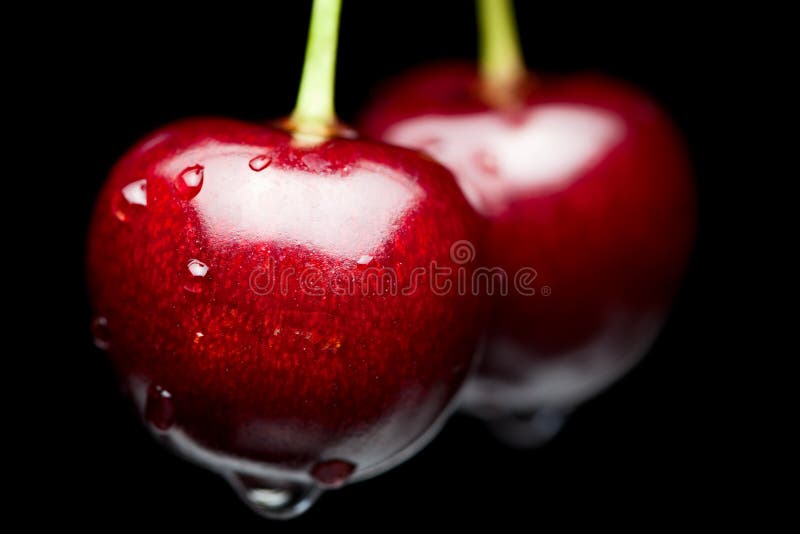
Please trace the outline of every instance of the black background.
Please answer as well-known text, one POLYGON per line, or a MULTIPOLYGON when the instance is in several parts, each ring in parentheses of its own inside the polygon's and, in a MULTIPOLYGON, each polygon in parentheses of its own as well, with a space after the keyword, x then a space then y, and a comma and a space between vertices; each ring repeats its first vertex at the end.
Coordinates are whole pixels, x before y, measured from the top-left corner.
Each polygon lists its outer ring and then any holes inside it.
MULTIPOLYGON (((220 478, 171 456, 150 440, 119 395, 103 354, 93 347, 88 328, 91 314, 85 293, 83 258, 85 234, 94 197, 112 163, 136 140, 158 126, 181 117, 212 114, 257 120, 288 114, 293 105, 303 57, 310 1, 284 1, 248 8, 220 5, 172 15, 136 4, 117 6, 118 13, 93 12, 103 23, 80 22, 81 12, 71 12, 76 21, 62 29, 61 46, 51 51, 60 75, 48 77, 58 88, 60 114, 52 132, 66 150, 59 164, 81 170, 54 192, 63 210, 58 212, 59 288, 56 329, 43 336, 54 372, 53 400, 44 416, 46 458, 58 469, 36 484, 59 509, 59 517, 69 525, 223 527, 230 531, 346 527, 420 527, 426 521, 442 521, 456 528, 482 519, 533 529, 544 519, 571 523, 577 516, 608 525, 642 515, 657 524, 709 511, 710 497, 721 484, 716 436, 724 400, 710 376, 722 357, 714 347, 718 331, 707 322, 717 309, 715 276, 726 191, 722 184, 719 93, 727 91, 719 60, 726 39, 711 30, 724 25, 724 15, 703 15, 671 4, 588 8, 567 2, 558 8, 538 2, 517 1, 524 51, 531 68, 552 72, 600 70, 635 83, 653 95, 674 116, 692 151, 700 197, 700 230, 687 279, 668 324, 646 360, 612 388, 580 409, 555 441, 536 451, 520 452, 502 447, 475 421, 456 417, 433 444, 407 463, 375 479, 324 496, 306 516, 288 523, 268 523, 249 512, 220 478)), ((435 59, 475 57, 475 28, 471 1, 420 1, 388 2, 347 0, 343 12, 336 101, 340 117, 351 122, 377 82, 401 70, 435 59)))

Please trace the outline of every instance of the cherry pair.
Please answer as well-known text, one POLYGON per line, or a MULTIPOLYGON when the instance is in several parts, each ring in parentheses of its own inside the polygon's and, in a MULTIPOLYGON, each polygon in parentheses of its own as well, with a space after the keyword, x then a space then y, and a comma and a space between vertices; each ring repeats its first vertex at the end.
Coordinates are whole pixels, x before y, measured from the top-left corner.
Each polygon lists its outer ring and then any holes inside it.
POLYGON ((115 166, 99 197, 89 237, 88 265, 97 345, 107 350, 152 432, 175 451, 224 475, 256 511, 271 517, 291 517, 304 511, 323 490, 379 474, 409 457, 435 435, 464 385, 463 407, 491 421, 500 435, 515 444, 530 444, 553 435, 567 411, 614 380, 645 352, 663 321, 688 255, 694 231, 694 195, 684 149, 668 118, 645 97, 623 84, 593 75, 550 80, 528 74, 521 59, 509 0, 479 0, 482 41, 480 66, 453 64, 426 67, 395 82, 362 115, 362 138, 336 121, 333 109, 333 78, 340 0, 315 0, 298 104, 290 118, 268 126, 216 119, 187 120, 161 129, 137 144, 115 166))

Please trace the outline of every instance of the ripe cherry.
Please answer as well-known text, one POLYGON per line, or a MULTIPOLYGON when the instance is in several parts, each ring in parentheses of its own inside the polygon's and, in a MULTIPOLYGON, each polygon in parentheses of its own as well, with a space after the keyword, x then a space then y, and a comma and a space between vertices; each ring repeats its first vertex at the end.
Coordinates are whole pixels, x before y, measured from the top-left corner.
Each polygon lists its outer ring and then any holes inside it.
POLYGON ((428 151, 453 171, 468 199, 490 225, 485 252, 486 266, 504 272, 510 289, 506 296, 496 288, 486 356, 464 399, 468 408, 493 422, 500 436, 516 444, 533 444, 551 436, 559 427, 564 414, 614 381, 645 353, 663 324, 686 263, 695 231, 695 193, 686 151, 668 116, 647 97, 625 84, 596 74, 554 78, 540 77, 526 72, 519 49, 510 0, 480 0, 482 55, 480 69, 468 64, 441 64, 421 68, 393 82, 366 110, 361 124, 365 132, 383 140, 428 151))
POLYGON ((98 198, 89 237, 88 269, 97 345, 108 353, 153 434, 178 453, 224 475, 255 510, 270 517, 290 517, 304 511, 322 491, 383 472, 414 453, 436 432, 472 365, 480 301, 475 295, 436 291, 428 265, 451 269, 444 277, 452 282, 465 265, 451 260, 452 243, 478 240, 478 221, 448 170, 417 152, 359 138, 336 122, 332 104, 333 66, 340 0, 315 0, 307 59, 297 108, 289 120, 270 126, 220 119, 190 119, 160 129, 137 144, 114 167, 98 198))

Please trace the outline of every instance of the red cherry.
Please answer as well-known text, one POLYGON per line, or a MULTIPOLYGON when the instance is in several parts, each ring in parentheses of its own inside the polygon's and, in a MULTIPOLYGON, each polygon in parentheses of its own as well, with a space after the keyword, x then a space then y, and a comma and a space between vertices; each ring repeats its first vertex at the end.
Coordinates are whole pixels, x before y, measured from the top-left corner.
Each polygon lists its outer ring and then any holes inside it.
POLYGON ((664 321, 687 260, 695 230, 695 192, 685 149, 668 118, 650 99, 624 84, 597 75, 529 79, 513 102, 488 104, 473 65, 449 64, 423 68, 393 82, 363 115, 363 131, 383 140, 428 151, 455 172, 464 193, 490 224, 486 253, 487 266, 504 268, 511 286, 508 296, 495 295, 486 358, 465 399, 469 408, 491 416, 540 412, 544 416, 526 424, 528 435, 507 436, 512 439, 534 441, 557 430, 559 415, 601 390, 628 369, 646 352, 664 321), (523 285, 532 291, 514 290, 515 274, 523 272, 529 279, 523 285))
POLYGON ((93 326, 98 346, 106 349, 153 432, 178 452, 227 476, 258 509, 276 517, 300 513, 323 487, 333 487, 382 472, 418 449, 436 428, 464 380, 473 355, 480 300, 474 296, 435 292, 428 269, 420 276, 408 276, 417 267, 437 266, 452 269, 445 278, 455 285, 459 269, 471 272, 471 266, 451 260, 450 245, 461 240, 477 241, 478 220, 448 170, 412 151, 356 138, 330 138, 309 144, 278 128, 218 119, 197 119, 174 124, 152 134, 126 154, 114 168, 99 197, 89 235, 88 274, 96 319, 93 326), (376 271, 386 283, 361 283, 363 276, 376 271))

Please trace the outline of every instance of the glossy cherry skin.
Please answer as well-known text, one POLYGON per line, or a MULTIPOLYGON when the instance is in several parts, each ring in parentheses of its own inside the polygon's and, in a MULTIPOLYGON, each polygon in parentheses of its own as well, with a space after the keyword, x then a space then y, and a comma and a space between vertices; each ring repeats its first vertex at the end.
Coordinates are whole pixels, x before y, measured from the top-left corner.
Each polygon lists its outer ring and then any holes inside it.
POLYGON ((415 451, 431 436, 464 381, 473 360, 481 298, 435 291, 427 272, 411 276, 412 270, 436 262, 443 267, 468 269, 450 260, 451 244, 465 239, 477 243, 480 224, 448 170, 416 152, 356 138, 317 140, 295 137, 279 128, 219 119, 196 119, 174 124, 149 135, 119 160, 99 195, 89 236, 88 272, 99 345, 105 348, 152 430, 179 452, 241 482, 240 475, 278 484, 333 486, 381 472, 415 451))
POLYGON ((486 265, 503 268, 510 278, 522 268, 535 268, 535 295, 522 294, 511 285, 507 297, 495 293, 486 357, 464 400, 472 409, 494 416, 543 410, 567 411, 609 384, 647 351, 665 318, 687 262, 695 231, 695 191, 685 148, 669 119, 651 100, 629 86, 598 75, 579 75, 561 78, 532 78, 518 105, 499 109, 482 100, 476 71, 471 65, 449 64, 423 68, 391 83, 365 112, 361 126, 366 133, 391 143, 424 149, 454 171, 465 194, 490 225, 485 250, 486 265))

